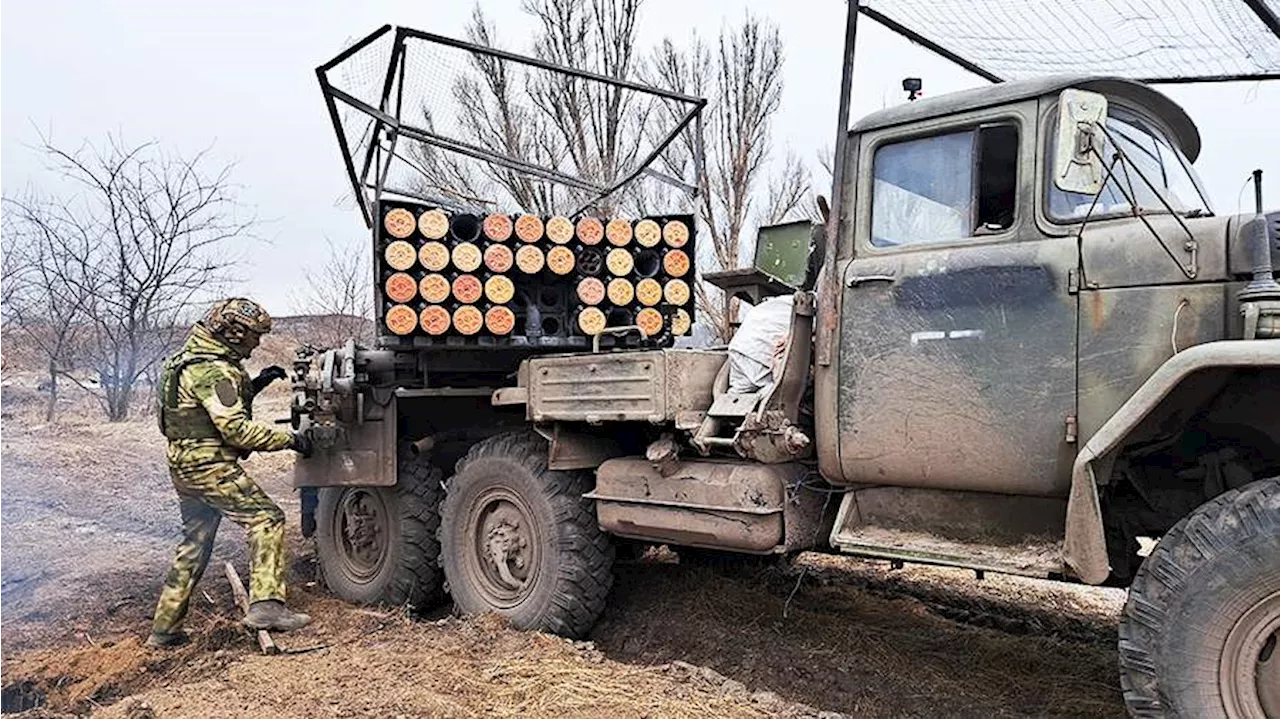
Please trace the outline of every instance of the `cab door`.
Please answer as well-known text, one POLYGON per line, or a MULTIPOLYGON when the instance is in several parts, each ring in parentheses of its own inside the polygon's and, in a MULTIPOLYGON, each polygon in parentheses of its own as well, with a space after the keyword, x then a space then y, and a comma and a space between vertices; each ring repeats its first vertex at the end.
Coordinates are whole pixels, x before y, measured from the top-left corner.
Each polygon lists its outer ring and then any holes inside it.
POLYGON ((1076 300, 1068 282, 1077 263, 1075 238, 1041 237, 1034 218, 1038 182, 1036 102, 863 134, 859 151, 853 259, 843 265, 837 400, 841 468, 845 481, 1044 496, 1066 496, 1074 449, 1067 432, 1075 412, 1076 300))

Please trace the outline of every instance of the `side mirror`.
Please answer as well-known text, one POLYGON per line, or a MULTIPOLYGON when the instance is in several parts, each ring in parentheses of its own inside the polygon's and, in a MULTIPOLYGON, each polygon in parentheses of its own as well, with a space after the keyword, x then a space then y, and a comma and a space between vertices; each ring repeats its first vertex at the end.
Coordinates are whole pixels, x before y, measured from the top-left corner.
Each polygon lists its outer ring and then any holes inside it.
POLYGON ((1107 114, 1107 99, 1101 94, 1074 89, 1066 89, 1060 94, 1053 172, 1055 186, 1063 191, 1091 195, 1099 193, 1104 183, 1103 148, 1103 135, 1107 114))

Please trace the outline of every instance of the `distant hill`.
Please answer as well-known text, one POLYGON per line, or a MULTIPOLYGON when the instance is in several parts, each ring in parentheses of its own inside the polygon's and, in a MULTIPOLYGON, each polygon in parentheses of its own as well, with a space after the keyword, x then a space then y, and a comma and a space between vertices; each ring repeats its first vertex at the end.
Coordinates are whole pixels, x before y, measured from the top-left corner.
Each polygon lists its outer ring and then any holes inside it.
POLYGON ((273 334, 292 337, 298 343, 304 343, 319 347, 339 346, 352 336, 363 344, 370 344, 374 334, 374 325, 371 319, 351 315, 339 314, 325 315, 290 315, 273 318, 273 334))

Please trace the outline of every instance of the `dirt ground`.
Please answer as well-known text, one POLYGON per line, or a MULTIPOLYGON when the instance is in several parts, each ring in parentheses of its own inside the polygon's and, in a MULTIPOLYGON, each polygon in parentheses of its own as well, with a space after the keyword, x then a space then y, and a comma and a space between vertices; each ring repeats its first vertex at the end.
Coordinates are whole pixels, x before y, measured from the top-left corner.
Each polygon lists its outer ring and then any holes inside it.
MULTIPOLYGON (((289 453, 251 458, 247 466, 290 515, 291 603, 316 617, 313 626, 279 641, 294 653, 266 658, 239 627, 221 561, 231 561, 246 574, 243 531, 224 524, 210 569, 197 591, 188 625, 196 641, 178 651, 150 651, 140 644, 178 533, 176 504, 164 469, 161 443, 151 421, 101 424, 90 405, 73 402, 55 425, 39 421, 41 394, 12 381, 3 392, 0 603, 5 713, 40 704, 26 716, 239 717, 252 710, 282 717, 539 717, 1122 716, 1114 643, 1123 592, 988 575, 979 582, 971 572, 932 568, 889 569, 886 564, 807 553, 785 567, 719 572, 681 564, 671 551, 652 551, 638 561, 619 564, 610 606, 587 642, 511 630, 494 617, 455 619, 446 607, 424 616, 344 605, 317 586, 312 550, 297 532, 297 497, 289 488, 289 453)), ((271 397, 259 417, 280 416, 283 393, 271 397)))

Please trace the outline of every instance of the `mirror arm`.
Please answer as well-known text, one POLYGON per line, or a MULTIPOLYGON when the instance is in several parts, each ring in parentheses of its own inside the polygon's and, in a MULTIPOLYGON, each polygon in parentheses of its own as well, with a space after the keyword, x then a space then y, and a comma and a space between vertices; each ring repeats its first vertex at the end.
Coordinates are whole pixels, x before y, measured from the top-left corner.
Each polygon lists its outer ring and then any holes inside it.
MULTIPOLYGON (((1084 288, 1089 287, 1086 270, 1084 266, 1083 243, 1083 232, 1097 205, 1101 194, 1101 190, 1095 194, 1089 208, 1081 222, 1076 238, 1077 261, 1079 272, 1079 287, 1084 288)), ((1106 164, 1102 185, 1103 189, 1112 180, 1114 167, 1121 158, 1117 155, 1112 158, 1110 163, 1106 164)), ((1098 157, 1100 163, 1105 161, 1095 147, 1090 146, 1090 151, 1098 157)))
POLYGON ((1115 153, 1111 164, 1122 163, 1128 176, 1128 170, 1132 169, 1157 197, 1188 235, 1188 239, 1183 249, 1190 254, 1189 264, 1185 264, 1176 257, 1151 223, 1145 213, 1139 211, 1136 195, 1131 195, 1132 187, 1128 191, 1118 182, 1116 186, 1134 211, 1134 216, 1141 221, 1170 259, 1188 279, 1195 279, 1198 273, 1198 248, 1193 235, 1181 216, 1174 212, 1160 193, 1118 146, 1104 128, 1103 132, 1112 143, 1115 153))
MULTIPOLYGON (((1130 168, 1157 198, 1166 211, 1175 219, 1187 236, 1187 241, 1184 248, 1190 255, 1189 263, 1184 265, 1161 240, 1160 245, 1188 279, 1195 279, 1198 273, 1198 255, 1195 237, 1180 213, 1176 212, 1160 190, 1153 184, 1136 164, 1130 160, 1110 132, 1103 126, 1101 130, 1114 149, 1117 157, 1126 167, 1126 177, 1130 168)), ((1135 211, 1135 216, 1139 217, 1156 238, 1160 242, 1160 235, 1140 211, 1135 192, 1135 197, 1126 197, 1135 211)), ((1134 192, 1131 185, 1130 192, 1134 192)))

